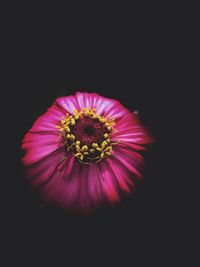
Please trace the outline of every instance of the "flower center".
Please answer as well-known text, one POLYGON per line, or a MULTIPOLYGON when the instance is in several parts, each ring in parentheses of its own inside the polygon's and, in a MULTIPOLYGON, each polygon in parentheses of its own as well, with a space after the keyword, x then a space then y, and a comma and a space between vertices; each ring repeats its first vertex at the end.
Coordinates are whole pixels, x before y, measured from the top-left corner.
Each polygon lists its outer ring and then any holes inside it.
POLYGON ((94 135, 95 132, 93 127, 90 125, 86 125, 84 129, 84 133, 90 136, 94 135))
POLYGON ((75 109, 75 115, 71 115, 67 114, 61 121, 61 125, 57 126, 60 130, 62 132, 63 140, 67 150, 72 152, 77 159, 82 163, 98 162, 104 158, 108 158, 111 154, 112 150, 112 145, 117 143, 112 142, 110 138, 110 134, 113 130, 114 123, 114 119, 105 118, 95 113, 95 109, 87 108, 82 108, 79 112, 75 109))

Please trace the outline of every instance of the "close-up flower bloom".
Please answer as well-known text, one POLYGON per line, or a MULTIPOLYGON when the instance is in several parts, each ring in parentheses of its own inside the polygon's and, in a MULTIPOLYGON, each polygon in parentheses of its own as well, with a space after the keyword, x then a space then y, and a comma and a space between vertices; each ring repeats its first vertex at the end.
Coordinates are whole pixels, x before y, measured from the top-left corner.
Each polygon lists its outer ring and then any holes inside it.
POLYGON ((152 142, 152 139, 145 127, 140 122, 137 113, 131 112, 117 101, 112 99, 106 98, 95 93, 86 93, 78 92, 74 95, 61 97, 56 99, 52 106, 41 116, 37 119, 22 141, 22 148, 25 152, 23 162, 27 178, 32 187, 37 190, 45 203, 51 203, 66 210, 85 211, 90 211, 104 204, 111 204, 119 202, 122 196, 131 192, 135 187, 135 180, 141 178, 141 167, 143 162, 143 158, 139 152, 145 149, 144 145, 152 142))

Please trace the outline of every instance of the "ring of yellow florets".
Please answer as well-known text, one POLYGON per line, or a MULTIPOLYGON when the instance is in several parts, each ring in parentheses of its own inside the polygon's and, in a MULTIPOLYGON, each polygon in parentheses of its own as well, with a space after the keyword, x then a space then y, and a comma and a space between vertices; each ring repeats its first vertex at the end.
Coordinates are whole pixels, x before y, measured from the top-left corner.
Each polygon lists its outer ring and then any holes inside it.
POLYGON ((62 118, 61 123, 57 128, 59 128, 61 132, 63 137, 63 141, 66 146, 67 150, 72 152, 77 159, 82 163, 98 162, 105 158, 111 157, 112 150, 112 146, 117 143, 111 141, 110 134, 112 133, 114 124, 115 124, 114 119, 110 119, 107 117, 103 117, 95 113, 96 109, 92 109, 89 107, 87 108, 83 108, 79 111, 75 110, 73 115, 66 114, 66 116, 62 118), (94 123, 98 123, 98 127, 99 125, 103 129, 101 139, 88 145, 81 140, 77 139, 77 135, 73 133, 75 125, 86 119, 92 120, 94 123))

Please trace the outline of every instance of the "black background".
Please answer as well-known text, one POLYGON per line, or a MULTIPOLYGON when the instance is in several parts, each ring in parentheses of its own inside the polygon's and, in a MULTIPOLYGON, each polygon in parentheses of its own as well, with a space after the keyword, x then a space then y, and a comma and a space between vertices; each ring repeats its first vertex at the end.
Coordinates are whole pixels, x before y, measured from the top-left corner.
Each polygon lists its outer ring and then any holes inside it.
POLYGON ((63 258, 66 265, 71 258, 74 262, 90 259, 95 267, 99 261, 105 263, 105 258, 115 262, 119 255, 122 260, 121 264, 125 265, 124 260, 134 264, 136 260, 148 262, 155 261, 163 265, 174 257, 179 260, 182 247, 183 232, 181 215, 184 209, 181 197, 180 185, 187 174, 185 169, 188 159, 184 137, 180 132, 188 115, 182 116, 182 109, 189 103, 185 93, 188 83, 184 70, 187 58, 184 43, 187 26, 177 15, 177 10, 165 13, 162 7, 159 12, 152 13, 146 8, 140 10, 140 16, 134 10, 114 12, 92 12, 87 16, 81 12, 81 7, 75 9, 74 17, 68 9, 61 14, 57 10, 49 12, 47 7, 36 13, 28 6, 26 12, 10 14, 12 19, 6 22, 7 31, 6 58, 4 68, 9 71, 6 75, 5 97, 6 107, 4 111, 9 120, 4 123, 9 130, 7 134, 9 140, 6 146, 6 176, 5 202, 6 217, 6 246, 13 256, 22 258, 29 264, 33 261, 40 262, 42 257, 47 264, 53 255, 57 260, 63 258), (145 154, 146 167, 143 183, 136 194, 124 200, 122 204, 110 209, 99 211, 87 217, 68 215, 51 207, 44 207, 25 182, 20 159, 22 155, 20 148, 21 140, 36 118, 50 106, 56 97, 72 94, 78 90, 98 93, 108 97, 117 99, 130 110, 138 110, 142 121, 151 131, 155 141, 145 154))

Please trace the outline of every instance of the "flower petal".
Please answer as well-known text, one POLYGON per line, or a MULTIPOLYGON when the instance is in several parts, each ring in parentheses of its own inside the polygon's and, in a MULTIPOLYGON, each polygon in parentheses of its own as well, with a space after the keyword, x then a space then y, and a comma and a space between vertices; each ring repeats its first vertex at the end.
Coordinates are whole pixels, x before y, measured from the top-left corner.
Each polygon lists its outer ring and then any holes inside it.
POLYGON ((80 169, 81 165, 76 162, 74 162, 74 167, 70 172, 69 177, 63 177, 62 172, 60 172, 57 168, 53 175, 52 179, 47 183, 45 185, 41 190, 41 195, 45 202, 49 203, 49 202, 64 208, 65 209, 69 209, 74 208, 79 206, 78 198, 80 187, 80 169))
POLYGON ((64 155, 65 155, 61 149, 52 153, 43 159, 33 164, 26 166, 25 171, 30 183, 35 187, 40 187, 52 179, 52 176, 53 174, 57 169, 64 155))
POLYGON ((97 114, 101 115, 108 116, 111 118, 115 118, 116 119, 126 115, 128 112, 128 110, 119 103, 120 102, 112 99, 106 98, 95 93, 89 93, 77 92, 75 96, 80 107, 81 108, 88 108, 86 107, 96 108, 96 110, 97 114))
POLYGON ((62 142, 62 137, 59 135, 55 135, 47 133, 46 135, 39 134, 35 134, 28 132, 25 136, 22 142, 22 148, 25 149, 31 149, 36 147, 34 146, 45 146, 54 145, 62 142))
POLYGON ((77 101, 75 96, 69 96, 65 97, 61 97, 56 99, 56 104, 67 112, 71 114, 75 114, 74 110, 80 110, 80 107, 77 101))
POLYGON ((120 200, 118 192, 117 187, 116 181, 114 177, 114 173, 111 171, 110 170, 108 163, 105 161, 101 161, 98 166, 100 166, 99 167, 102 177, 100 181, 101 181, 102 189, 105 193, 107 197, 109 202, 114 203, 119 201, 120 200))
MULTIPOLYGON (((146 128, 142 126, 135 114, 131 113, 127 115, 119 121, 117 123, 115 127, 115 131, 112 134, 112 140, 115 141, 119 141, 128 145, 133 143, 138 145, 151 143, 153 141, 151 136, 148 132, 146 128)), ((139 145, 139 150, 143 149, 139 145)))
POLYGON ((56 128, 56 123, 50 118, 48 118, 47 114, 40 116, 33 125, 31 129, 30 130, 31 133, 36 133, 47 134, 49 133, 57 135, 59 131, 56 128))
POLYGON ((129 112, 126 108, 121 105, 119 101, 113 100, 112 101, 111 105, 108 105, 105 111, 105 116, 109 116, 111 118, 118 119, 123 117, 127 115, 129 112))
POLYGON ((103 115, 106 117, 107 116, 110 118, 118 119, 126 115, 129 111, 118 102, 118 101, 107 98, 101 97, 99 97, 97 102, 96 103, 96 109, 98 114, 103 115))
MULTIPOLYGON (((90 166, 85 165, 83 166, 82 164, 80 171, 80 181, 79 188, 78 205, 79 209, 89 212, 91 209, 91 203, 90 196, 88 190, 88 178, 89 170, 90 166)), ((93 178, 96 179, 96 177, 93 178)))
POLYGON ((54 144, 43 147, 41 146, 35 146, 31 148, 28 149, 23 159, 23 161, 25 165, 29 165, 37 162, 38 161, 39 161, 47 156, 48 156, 52 153, 61 148, 62 147, 58 144, 54 144))
POLYGON ((95 93, 89 93, 81 92, 77 92, 75 95, 76 98, 79 105, 81 109, 84 108, 90 107, 91 108, 96 108, 96 103, 99 98, 99 97, 100 96, 95 93))
POLYGON ((136 156, 134 151, 130 151, 127 149, 123 149, 123 148, 118 146, 113 149, 112 156, 116 158, 121 165, 125 168, 127 168, 130 172, 134 173, 137 178, 141 178, 141 174, 138 169, 140 166, 141 168, 142 160, 137 157, 136 156))
POLYGON ((49 133, 54 134, 58 134, 59 132, 57 128, 56 127, 60 122, 61 121, 63 116, 66 115, 66 112, 54 104, 53 106, 49 108, 47 112, 39 117, 34 123, 29 132, 34 133, 48 134, 49 133))
POLYGON ((88 177, 88 193, 90 197, 91 201, 95 207, 96 206, 99 205, 99 204, 104 202, 105 198, 105 196, 102 191, 102 186, 100 181, 101 177, 101 174, 99 169, 97 165, 98 164, 91 164, 93 165, 89 166, 88 177))
POLYGON ((124 168, 122 168, 122 165, 117 163, 117 162, 114 158, 110 158, 108 159, 108 163, 110 167, 110 168, 114 174, 117 181, 119 185, 120 189, 126 193, 130 193, 130 187, 131 189, 134 185, 133 179, 131 177, 130 173, 124 168))

